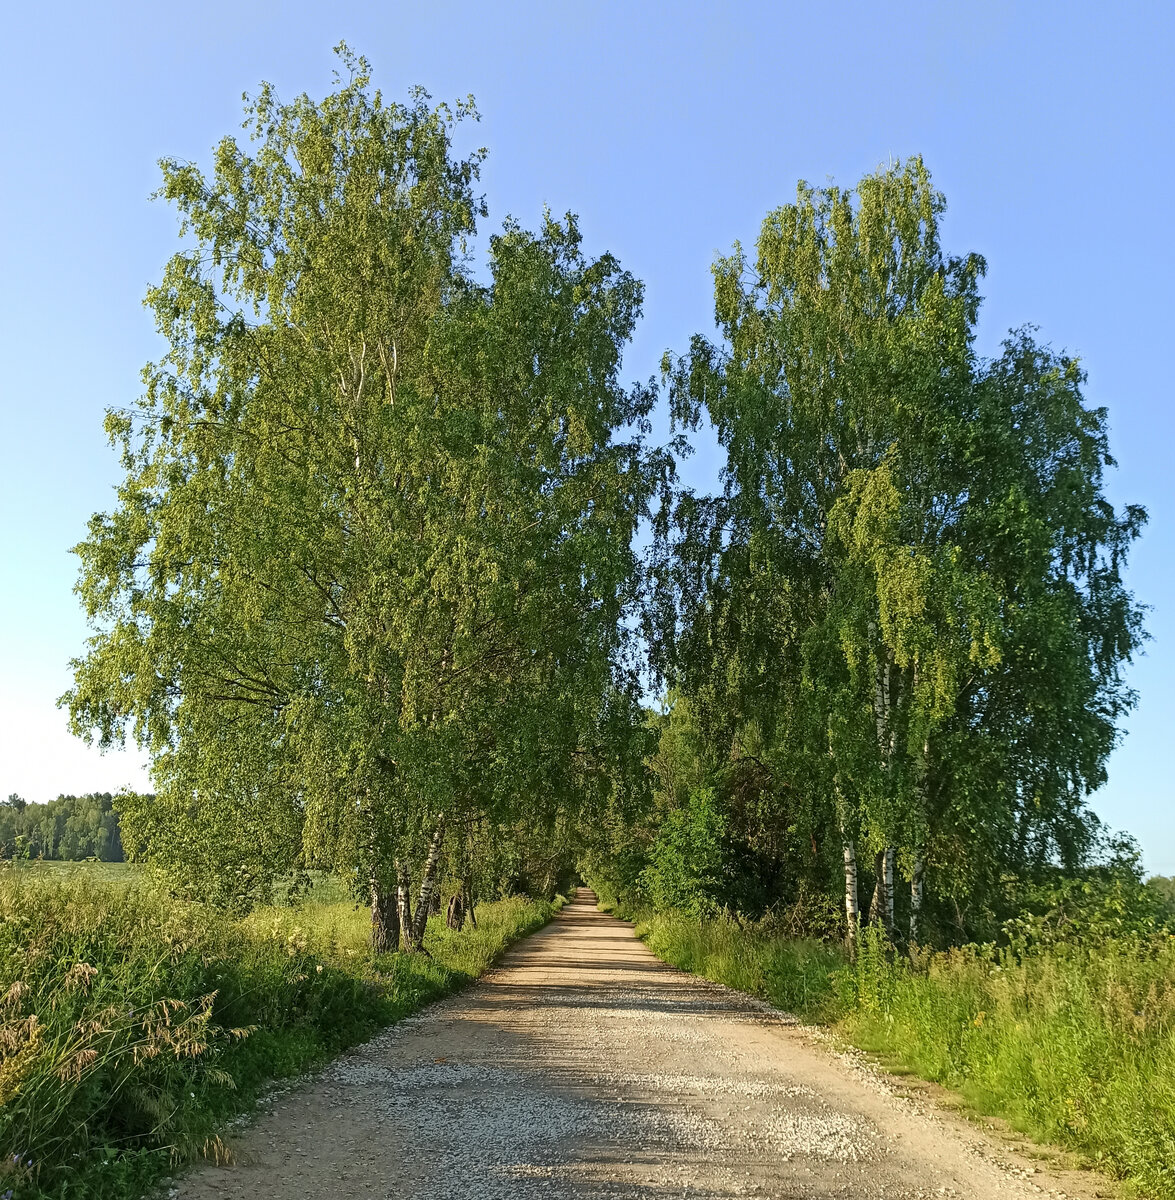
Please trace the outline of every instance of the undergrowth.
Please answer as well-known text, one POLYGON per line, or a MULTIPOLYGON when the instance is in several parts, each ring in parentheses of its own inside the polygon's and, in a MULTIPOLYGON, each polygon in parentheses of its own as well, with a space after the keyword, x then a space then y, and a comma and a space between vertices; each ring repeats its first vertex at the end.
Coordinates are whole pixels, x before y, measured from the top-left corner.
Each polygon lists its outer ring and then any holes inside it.
POLYGON ((849 1041, 902 1068, 960 1092, 979 1112, 1002 1117, 1035 1140, 1061 1145, 1154 1200, 1175 1200, 1175 937, 1165 931, 1038 942, 1022 939, 1002 948, 976 946, 900 955, 874 930, 866 930, 855 964, 836 945, 790 938, 767 923, 751 924, 724 917, 708 920, 636 909, 604 890, 601 905, 636 923, 637 932, 658 956, 675 966, 760 997, 806 1021, 830 1024, 849 1041))
POLYGON ((557 905, 520 897, 478 906, 478 925, 455 934, 434 917, 425 936, 429 955, 370 954, 367 914, 345 900, 308 900, 295 907, 265 909, 240 921, 205 905, 177 901, 147 879, 112 888, 79 871, 66 875, 0 871, 0 1199, 106 1200, 139 1195, 178 1164, 203 1155, 216 1159, 228 1153, 218 1137, 227 1119, 251 1106, 272 1081, 300 1073, 482 973, 507 943, 543 925, 557 905))

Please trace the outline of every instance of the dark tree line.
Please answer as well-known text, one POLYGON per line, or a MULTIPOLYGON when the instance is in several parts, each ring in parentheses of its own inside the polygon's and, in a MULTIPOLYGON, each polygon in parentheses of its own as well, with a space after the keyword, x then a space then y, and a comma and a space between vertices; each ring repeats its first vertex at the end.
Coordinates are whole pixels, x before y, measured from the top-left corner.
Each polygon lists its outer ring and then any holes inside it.
POLYGON ((92 858, 105 862, 123 862, 125 857, 121 839, 119 814, 110 793, 88 793, 80 796, 62 794, 47 803, 28 803, 14 793, 0 804, 0 858, 42 858, 50 860, 80 861, 92 858))

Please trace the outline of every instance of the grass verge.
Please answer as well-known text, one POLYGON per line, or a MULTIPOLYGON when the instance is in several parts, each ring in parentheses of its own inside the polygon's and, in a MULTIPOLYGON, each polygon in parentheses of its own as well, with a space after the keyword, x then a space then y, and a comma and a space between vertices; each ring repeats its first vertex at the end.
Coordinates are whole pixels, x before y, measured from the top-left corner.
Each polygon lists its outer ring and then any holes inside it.
POLYGON ((867 936, 857 963, 851 965, 837 947, 785 938, 766 928, 629 910, 609 896, 606 906, 636 924, 637 932, 660 958, 681 968, 754 995, 809 1022, 830 1023, 847 1041, 883 1057, 891 1064, 959 1092, 976 1111, 1000 1117, 1036 1141, 1059 1145, 1153 1200, 1175 1200, 1175 937, 1127 938, 1090 946, 1053 946, 1020 954, 977 947, 920 953, 913 962, 893 957, 878 937, 867 936))
POLYGON ((429 956, 369 954, 367 915, 345 900, 309 900, 296 907, 260 910, 241 921, 203 905, 176 901, 147 879, 112 888, 81 871, 67 873, 0 872, 0 1199, 109 1200, 140 1195, 179 1163, 225 1153, 218 1136, 228 1118, 248 1109, 272 1081, 303 1072, 481 974, 510 942, 542 926, 560 905, 518 897, 478 907, 478 926, 455 934, 434 918, 425 937, 429 956))

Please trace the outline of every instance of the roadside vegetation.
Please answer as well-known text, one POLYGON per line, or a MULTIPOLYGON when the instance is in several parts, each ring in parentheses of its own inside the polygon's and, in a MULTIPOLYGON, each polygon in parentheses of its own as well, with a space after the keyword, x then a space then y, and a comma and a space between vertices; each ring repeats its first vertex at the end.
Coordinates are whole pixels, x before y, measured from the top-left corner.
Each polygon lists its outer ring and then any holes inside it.
POLYGON ((0 870, 0 1139, 7 1157, 0 1169, 0 1192, 19 1197, 136 1197, 168 1171, 194 1157, 222 1158, 229 1153, 220 1138, 228 1118, 247 1110, 274 1081, 301 1073, 482 973, 509 942, 541 926, 562 903, 518 897, 477 906, 475 924, 453 931, 440 916, 430 920, 423 940, 428 954, 371 953, 369 915, 329 884, 294 905, 258 908, 242 919, 214 906, 175 899, 159 881, 145 878, 110 886, 80 867, 67 874, 26 869, 0 870))

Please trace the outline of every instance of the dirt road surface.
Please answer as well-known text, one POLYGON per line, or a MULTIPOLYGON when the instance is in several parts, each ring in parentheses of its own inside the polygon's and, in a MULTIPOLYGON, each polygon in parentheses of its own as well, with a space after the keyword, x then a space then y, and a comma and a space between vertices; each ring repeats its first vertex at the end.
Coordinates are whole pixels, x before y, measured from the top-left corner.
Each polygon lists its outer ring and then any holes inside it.
POLYGON ((521 1200, 532 1198, 803 1197, 876 1198, 1095 1196, 1096 1178, 1075 1172, 1044 1170, 928 1098, 823 1043, 816 1033, 740 994, 661 964, 634 936, 630 926, 596 911, 594 895, 583 890, 553 923, 516 946, 478 985, 399 1024, 338 1061, 307 1084, 275 1100, 235 1140, 233 1166, 202 1166, 172 1187, 181 1200, 295 1200, 343 1197, 521 1200))

